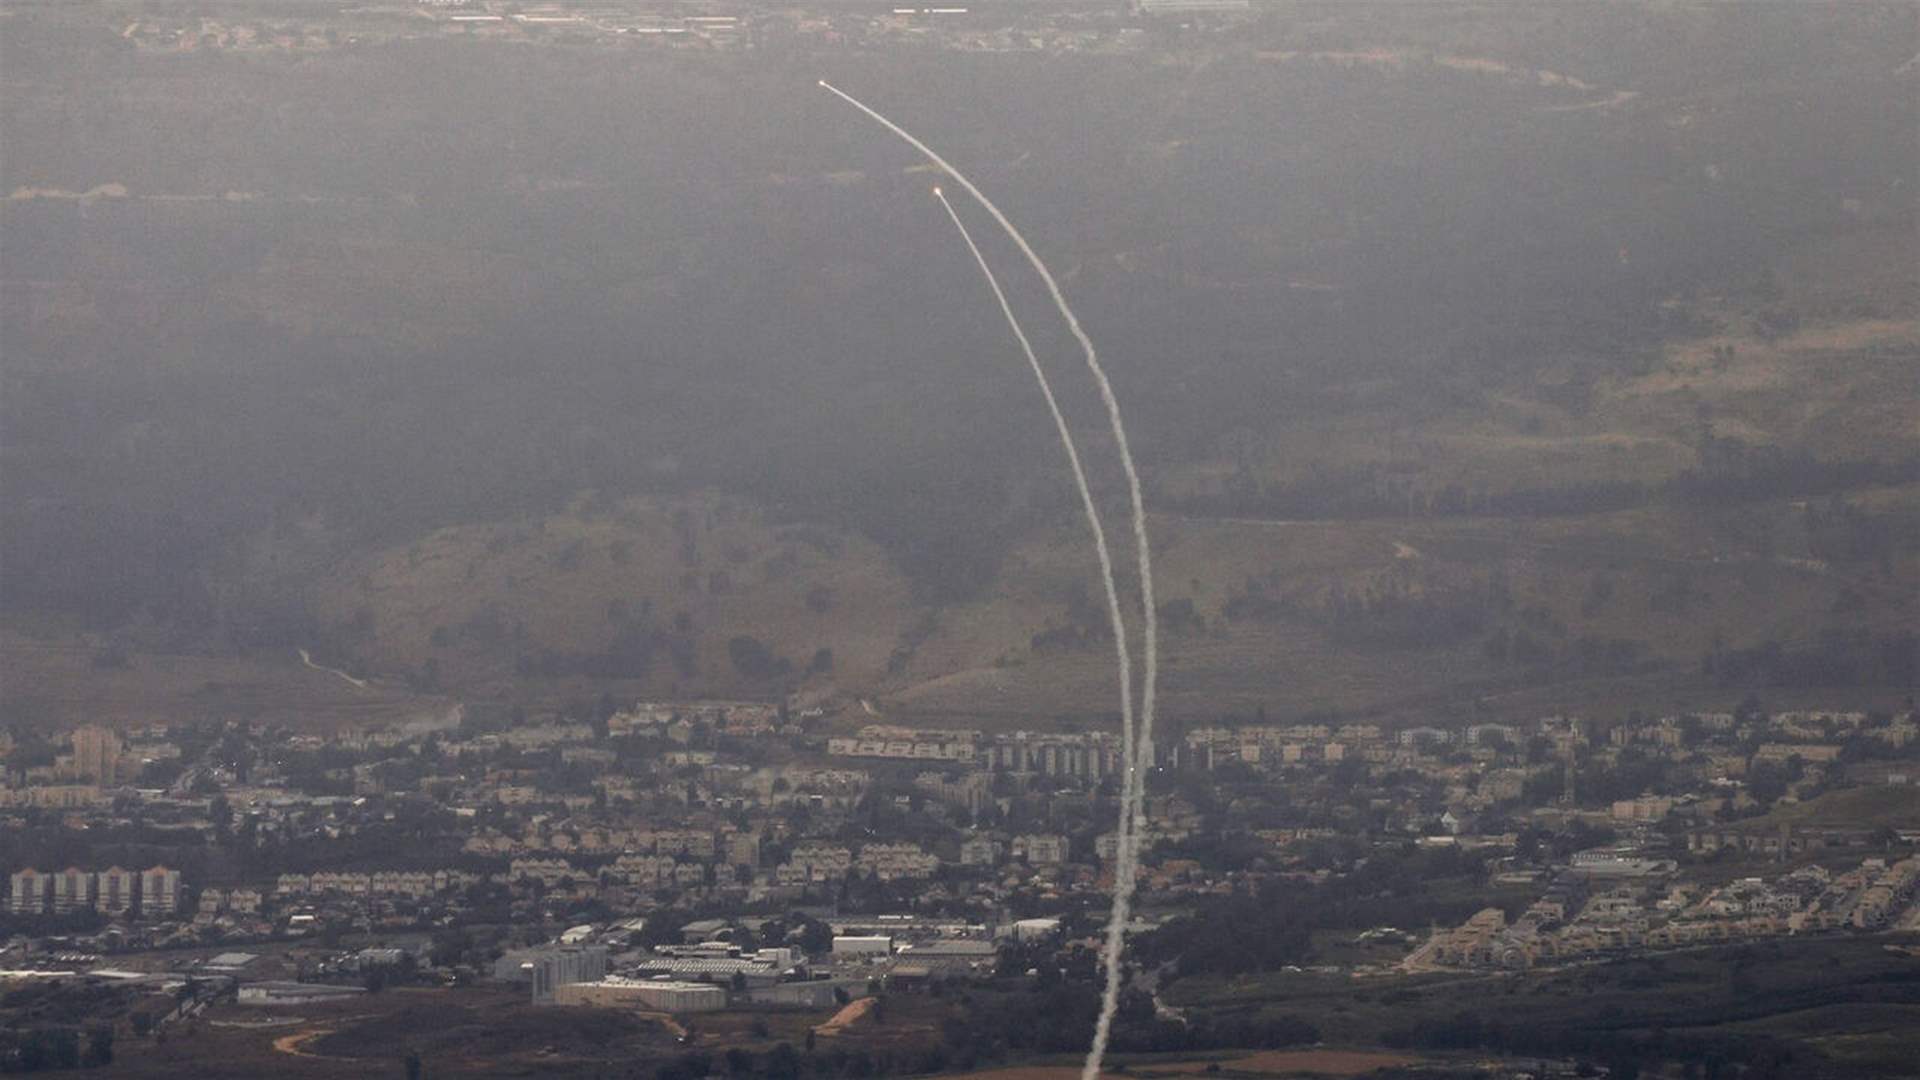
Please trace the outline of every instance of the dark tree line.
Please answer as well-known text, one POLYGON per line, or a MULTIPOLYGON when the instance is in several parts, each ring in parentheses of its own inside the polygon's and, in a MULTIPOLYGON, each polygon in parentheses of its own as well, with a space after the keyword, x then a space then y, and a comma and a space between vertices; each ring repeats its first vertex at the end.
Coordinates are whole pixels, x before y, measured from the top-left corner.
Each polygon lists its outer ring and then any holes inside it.
POLYGON ((1606 513, 1650 505, 1734 504, 1794 497, 1824 496, 1870 486, 1908 483, 1920 477, 1920 455, 1891 459, 1822 460, 1806 450, 1754 444, 1708 435, 1701 442, 1700 463, 1663 482, 1606 481, 1501 490, 1470 490, 1454 483, 1432 491, 1412 492, 1377 465, 1328 470, 1290 484, 1262 483, 1250 478, 1227 485, 1221 492, 1157 497, 1156 503, 1182 515, 1299 519, 1352 519, 1467 516, 1548 517, 1606 513))
POLYGON ((1912 688, 1920 678, 1920 634, 1908 629, 1881 632, 1862 629, 1831 628, 1821 632, 1813 643, 1796 647, 1773 639, 1746 649, 1718 652, 1702 657, 1701 670, 1727 686, 1760 686, 1789 689, 1868 685, 1912 688))
POLYGON ((0 1072, 21 1073, 99 1067, 111 1064, 114 1057, 114 1034, 111 1026, 101 1025, 82 1029, 62 1026, 20 1028, 0 1031, 0 1072))
POLYGON ((1311 933, 1318 929, 1458 921, 1487 904, 1482 895, 1461 899, 1442 896, 1436 886, 1466 880, 1479 884, 1484 870, 1476 860, 1455 848, 1409 849, 1374 854, 1345 874, 1318 886, 1289 880, 1268 881, 1258 890, 1207 900, 1194 915, 1178 918, 1139 938, 1135 947, 1141 964, 1173 964, 1173 975, 1233 975, 1272 970, 1307 961, 1312 956, 1311 933))

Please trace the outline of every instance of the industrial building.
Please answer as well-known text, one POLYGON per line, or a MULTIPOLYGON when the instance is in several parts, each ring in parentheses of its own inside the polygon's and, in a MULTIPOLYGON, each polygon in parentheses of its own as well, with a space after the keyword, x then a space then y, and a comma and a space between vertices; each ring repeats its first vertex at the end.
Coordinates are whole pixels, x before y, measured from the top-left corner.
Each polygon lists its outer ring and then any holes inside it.
POLYGON ((604 946, 549 946, 508 952, 495 962, 494 975, 497 980, 525 985, 530 989, 533 1003, 554 1003, 557 990, 570 984, 597 981, 605 978, 608 970, 607 951, 604 946))
POLYGON ((237 1003, 244 1005, 267 1006, 308 1005, 340 1000, 366 993, 364 987, 292 982, 265 981, 245 984, 237 990, 237 1003))
POLYGON ((861 956, 874 957, 885 957, 892 953, 892 937, 884 935, 837 935, 832 938, 831 951, 835 957, 861 956))
POLYGON ((569 983, 556 988, 552 1001, 560 1005, 584 1005, 600 1007, 634 1007, 673 1013, 686 1013, 712 1011, 725 1008, 728 1001, 727 991, 713 984, 665 980, 634 979, 610 976, 596 981, 569 983))

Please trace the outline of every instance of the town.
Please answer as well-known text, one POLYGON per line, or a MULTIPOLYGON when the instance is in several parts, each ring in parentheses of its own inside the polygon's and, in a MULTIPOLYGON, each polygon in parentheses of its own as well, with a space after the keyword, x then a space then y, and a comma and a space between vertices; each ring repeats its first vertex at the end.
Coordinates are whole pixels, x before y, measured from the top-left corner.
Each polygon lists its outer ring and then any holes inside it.
POLYGON ((1070 2, 1035 5, 993 3, 972 7, 962 4, 827 3, 802 5, 738 2, 529 2, 509 0, 419 0, 362 5, 322 12, 307 10, 190 13, 147 8, 123 27, 123 37, 141 50, 164 52, 211 50, 297 52, 363 45, 403 38, 450 37, 724 53, 794 47, 838 49, 921 48, 971 52, 1080 52, 1124 55, 1145 52, 1160 33, 1227 29, 1248 23, 1255 12, 1250 0, 1140 0, 1134 3, 1070 2))
MULTIPOLYGON (((776 701, 602 702, 552 716, 473 706, 407 726, 324 735, 228 723, 8 738, 0 827, 12 852, 0 964, 10 981, 109 988, 132 1031, 147 1035, 211 1006, 309 1006, 396 985, 515 987, 529 1005, 620 1007, 672 1015, 771 1008, 860 1009, 888 995, 1002 978, 1037 955, 1087 955, 1111 885, 1121 748, 1117 734, 916 728, 776 701)), ((1395 852, 1441 856, 1476 875, 1491 898, 1460 921, 1366 928, 1363 955, 1298 957, 1312 973, 1386 982, 1443 970, 1526 970, 1754 939, 1867 934, 1920 924, 1920 786, 1914 714, 1767 710, 1751 698, 1730 712, 1390 728, 1374 723, 1215 723, 1177 727, 1152 747, 1136 935, 1147 943, 1211 898, 1254 895, 1274 882, 1322 892, 1395 852)))
POLYGON ((1920 1040, 1920 407, 1920 280, 1914 273, 1920 8, 1908 2, 1515 4, 1299 0, 1 0, 0 279, 0 1068, 179 1080, 574 1077, 584 1080, 1177 1080, 1847 1080, 1910 1077, 1920 1040))

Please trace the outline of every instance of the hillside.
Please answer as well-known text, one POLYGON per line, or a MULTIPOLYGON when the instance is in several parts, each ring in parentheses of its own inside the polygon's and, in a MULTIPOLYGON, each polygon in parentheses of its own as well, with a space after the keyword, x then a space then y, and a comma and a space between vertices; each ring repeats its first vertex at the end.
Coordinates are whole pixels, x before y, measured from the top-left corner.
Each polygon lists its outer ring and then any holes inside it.
MULTIPOLYGON (((1907 626, 1920 565, 1910 541, 1877 560, 1831 559, 1821 504, 1779 500, 1724 510, 1663 505, 1567 518, 1430 517, 1393 521, 1256 522, 1155 516, 1154 535, 1163 624, 1163 699, 1169 714, 1360 712, 1413 717, 1482 708, 1555 709, 1556 685, 1566 704, 1623 708, 1730 702, 1748 691, 1898 701, 1900 689, 1872 678, 1809 686, 1760 668, 1703 674, 1702 662, 1780 642, 1790 649, 1821 648, 1823 631, 1895 633, 1907 626)), ((1090 553, 1077 522, 1016 546, 982 599, 936 606, 916 602, 905 579, 871 543, 810 530, 769 527, 742 504, 631 505, 590 519, 567 514, 529 524, 461 527, 355 562, 323 605, 341 626, 364 620, 364 638, 347 637, 347 652, 370 671, 418 671, 431 660, 446 687, 578 698, 585 674, 614 678, 625 692, 763 695, 792 687, 816 696, 871 697, 891 716, 1006 723, 1090 719, 1111 711, 1113 671, 1090 553), (789 671, 742 670, 727 646, 744 635, 762 643, 789 671), (820 648, 832 650, 831 670, 807 672, 820 648), (591 666, 632 648, 619 672, 591 666), (661 636, 659 645, 634 646, 635 632, 661 636)), ((1920 485, 1875 490, 1855 500, 1868 521, 1920 519, 1920 485)))
POLYGON ((22 730, 58 729, 92 722, 128 727, 158 724, 237 721, 280 724, 312 730, 423 723, 439 726, 458 721, 458 702, 445 695, 422 692, 395 678, 378 677, 357 685, 331 673, 304 665, 294 649, 226 656, 174 651, 158 646, 132 648, 89 634, 53 633, 37 626, 31 633, 10 629, 0 632, 0 669, 4 669, 5 702, 10 720, 22 730))
MULTIPOLYGON (((860 697, 889 717, 1085 724, 1113 710, 1111 655, 1083 526, 1046 415, 971 263, 925 195, 924 166, 812 87, 824 74, 875 99, 976 175, 1049 258, 1115 377, 1153 512, 1168 714, 1449 716, 1804 698, 1896 703, 1913 690, 1920 576, 1920 352, 1911 5, 1666 6, 1509 10, 1445 4, 1265 12, 1229 32, 1130 27, 1114 9, 962 49, 845 38, 783 13, 754 50, 665 49, 544 32, 453 33, 426 16, 304 14, 275 48, 239 12, 171 37, 167 14, 3 6, 0 363, 0 658, 14 687, 0 723, 276 712, 326 723, 478 700, 560 705, 605 694, 860 697), (374 685, 375 692, 298 665, 298 649, 374 685), (326 19, 367 19, 367 37, 327 32, 326 19)), ((999 236, 981 235, 1061 392, 1123 552, 1121 484, 1076 348, 999 236)))
POLYGON ((915 614, 906 581, 871 541, 816 526, 770 524, 763 514, 739 499, 699 495, 673 499, 635 499, 598 507, 583 498, 567 513, 515 523, 461 526, 436 531, 403 548, 382 549, 351 559, 314 590, 315 608, 339 630, 334 647, 368 670, 428 670, 436 683, 473 689, 516 680, 608 679, 663 694, 765 695, 808 683, 870 688, 885 677, 891 652, 915 614), (765 652, 735 641, 759 642, 765 652))

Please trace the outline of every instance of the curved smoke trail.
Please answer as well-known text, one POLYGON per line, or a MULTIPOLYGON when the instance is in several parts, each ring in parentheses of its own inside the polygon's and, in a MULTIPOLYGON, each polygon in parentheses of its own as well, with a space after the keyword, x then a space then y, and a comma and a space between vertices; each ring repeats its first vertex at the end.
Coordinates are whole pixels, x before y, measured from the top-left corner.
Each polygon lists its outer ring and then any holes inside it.
POLYGON ((1141 487, 1117 402, 1093 344, 1080 325, 1050 271, 1013 223, 963 174, 916 137, 871 108, 822 79, 819 84, 914 147, 972 195, 1012 239, 1041 278, 1067 326, 1080 345, 1106 409, 1129 489, 1143 608, 1144 670, 1139 730, 1133 754, 1125 763, 1113 908, 1106 935, 1105 964, 1106 981, 1093 1042, 1083 1068, 1083 1080, 1097 1078, 1118 1002, 1121 954, 1137 863, 1133 832, 1143 793, 1140 769, 1150 752, 1157 679, 1157 621, 1152 583, 1150 556, 1141 487))
MULTIPOLYGON (((1068 459, 1072 473, 1095 544, 1116 648, 1122 724, 1123 811, 1118 838, 1123 845, 1131 837, 1131 817, 1124 810, 1134 755, 1133 738, 1134 733, 1130 651, 1111 557, 1103 526, 1077 448, 1049 380, 988 261, 943 191, 937 185, 932 191, 956 227, 993 294, 1038 383, 1068 459)), ((1116 865, 1116 886, 1120 881, 1119 869, 1116 865)))

